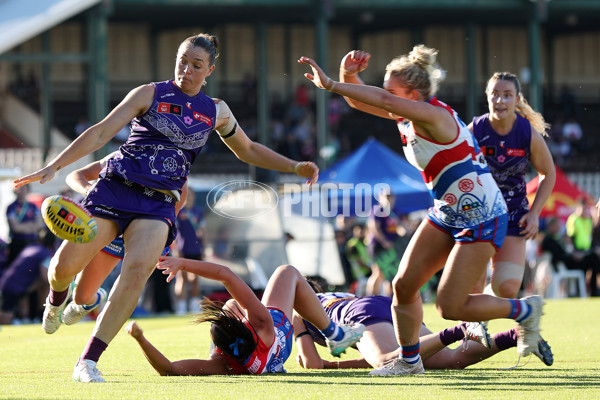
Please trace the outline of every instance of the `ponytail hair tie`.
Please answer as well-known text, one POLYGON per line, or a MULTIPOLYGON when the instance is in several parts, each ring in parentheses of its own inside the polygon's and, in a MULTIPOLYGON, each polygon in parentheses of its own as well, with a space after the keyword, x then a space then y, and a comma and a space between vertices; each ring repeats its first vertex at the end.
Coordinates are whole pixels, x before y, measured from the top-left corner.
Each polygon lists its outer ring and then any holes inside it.
POLYGON ((242 338, 236 337, 235 341, 229 345, 229 347, 232 351, 234 356, 237 357, 239 356, 239 346, 244 344, 244 340, 242 338))

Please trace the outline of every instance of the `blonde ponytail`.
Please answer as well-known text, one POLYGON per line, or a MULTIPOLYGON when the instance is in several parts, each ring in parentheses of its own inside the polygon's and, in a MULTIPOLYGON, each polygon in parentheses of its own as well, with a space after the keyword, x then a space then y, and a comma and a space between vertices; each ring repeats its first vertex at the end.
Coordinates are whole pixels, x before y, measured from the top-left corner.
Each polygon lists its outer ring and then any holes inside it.
POLYGON ((516 112, 528 120, 533 128, 537 131, 544 136, 549 136, 547 131, 550 127, 550 124, 546 122, 542 114, 534 110, 528 103, 524 96, 520 95, 516 105, 516 112))

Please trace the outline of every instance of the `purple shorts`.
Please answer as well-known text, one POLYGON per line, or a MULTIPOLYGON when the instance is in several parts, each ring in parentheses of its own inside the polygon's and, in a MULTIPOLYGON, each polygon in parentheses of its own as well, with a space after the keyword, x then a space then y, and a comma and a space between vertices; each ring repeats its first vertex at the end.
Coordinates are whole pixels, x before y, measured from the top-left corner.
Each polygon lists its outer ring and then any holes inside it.
POLYGON ((91 214, 97 217, 110 220, 116 222, 119 228, 119 234, 123 234, 131 222, 136 219, 147 219, 164 221, 169 227, 169 232, 165 246, 169 246, 175 239, 177 233, 175 223, 175 212, 174 203, 170 203, 147 196, 121 183, 107 179, 100 179, 96 184, 94 188, 82 202, 91 214))
POLYGON ((391 310, 392 298, 383 296, 370 296, 366 297, 360 297, 354 300, 349 300, 347 306, 340 306, 346 310, 340 314, 340 318, 331 318, 336 322, 340 324, 353 325, 359 323, 363 324, 367 326, 383 322, 391 323, 392 319, 391 310))
POLYGON ((494 248, 498 251, 500 250, 506 237, 507 225, 507 214, 501 214, 503 215, 471 228, 456 228, 445 225, 428 215, 429 222, 442 231, 449 234, 454 237, 456 243, 490 242, 494 248))
POLYGON ((509 210, 508 215, 508 223, 506 236, 514 236, 521 237, 525 235, 520 233, 524 229, 519 226, 519 222, 522 217, 529 212, 529 210, 520 208, 516 210, 509 210))

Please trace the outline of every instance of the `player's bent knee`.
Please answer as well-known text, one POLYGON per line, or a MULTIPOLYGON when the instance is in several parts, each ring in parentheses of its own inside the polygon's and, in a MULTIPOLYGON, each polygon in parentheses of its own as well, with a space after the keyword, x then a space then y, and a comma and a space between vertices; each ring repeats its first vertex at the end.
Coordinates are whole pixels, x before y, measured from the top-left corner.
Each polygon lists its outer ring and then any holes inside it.
POLYGON ((512 279, 506 281, 501 284, 495 292, 498 297, 507 298, 516 298, 520 290, 521 284, 521 280, 512 279))
POLYGON ((405 304, 413 302, 419 289, 415 290, 413 286, 414 285, 410 285, 401 278, 395 277, 392 282, 392 288, 395 296, 398 300, 400 304, 405 304))
POLYGON ((461 306, 457 306, 454 304, 447 304, 443 302, 438 301, 436 304, 436 309, 441 317, 448 320, 461 320, 463 315, 462 311, 463 307, 461 306))

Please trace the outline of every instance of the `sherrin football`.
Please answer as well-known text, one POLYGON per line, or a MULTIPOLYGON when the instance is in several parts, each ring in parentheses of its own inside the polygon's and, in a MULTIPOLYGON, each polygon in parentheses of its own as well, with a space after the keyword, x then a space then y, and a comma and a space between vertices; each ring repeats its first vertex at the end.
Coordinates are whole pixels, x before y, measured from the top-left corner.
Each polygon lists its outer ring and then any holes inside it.
POLYGON ((47 226, 57 237, 76 243, 85 243, 89 242, 95 238, 97 233, 97 225, 96 221, 90 213, 81 205, 69 198, 64 196, 56 195, 46 198, 43 202, 41 208, 42 217, 47 226))

